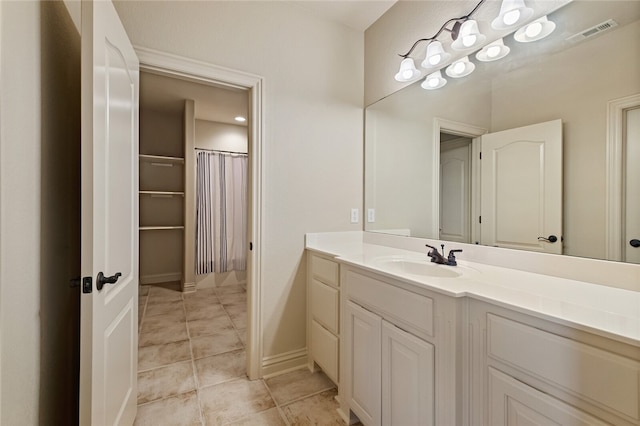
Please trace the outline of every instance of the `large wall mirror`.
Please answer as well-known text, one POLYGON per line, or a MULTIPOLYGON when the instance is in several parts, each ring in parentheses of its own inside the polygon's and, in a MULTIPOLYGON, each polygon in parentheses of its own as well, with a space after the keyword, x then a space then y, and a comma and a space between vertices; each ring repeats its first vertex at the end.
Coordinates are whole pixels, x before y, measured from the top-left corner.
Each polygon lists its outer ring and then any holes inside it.
POLYGON ((640 238, 640 125, 640 1, 574 1, 548 15, 558 26, 549 37, 534 43, 517 43, 511 34, 503 39, 512 51, 505 59, 489 63, 477 63, 475 72, 465 78, 449 80, 445 87, 429 91, 422 89, 420 80, 367 107, 365 137, 365 230, 411 236, 518 248, 587 257, 640 263, 640 247, 634 248, 630 241, 640 238), (540 130, 544 125, 560 134, 559 149, 536 145, 547 133, 521 133, 540 130), (539 169, 529 160, 544 155, 546 163, 556 163, 556 172, 539 169), (525 244, 511 246, 501 243, 514 237, 529 239, 525 244), (541 209, 552 206, 559 216, 557 223, 541 209), (552 189, 542 180, 550 178, 559 181, 552 189), (528 175, 540 178, 530 186, 524 177, 528 175), (552 193, 551 201, 541 199, 541 192, 552 193), (510 139, 505 143, 495 145, 495 138, 503 140, 506 134, 510 139), (559 239, 554 244, 547 240, 553 235, 559 239), (493 210, 490 220, 481 216, 493 210), (532 203, 526 200, 530 196, 539 197, 532 203), (605 23, 599 30, 585 31, 605 23), (500 210, 506 202, 511 209, 500 210), (519 151, 510 149, 516 146, 525 147, 519 151))

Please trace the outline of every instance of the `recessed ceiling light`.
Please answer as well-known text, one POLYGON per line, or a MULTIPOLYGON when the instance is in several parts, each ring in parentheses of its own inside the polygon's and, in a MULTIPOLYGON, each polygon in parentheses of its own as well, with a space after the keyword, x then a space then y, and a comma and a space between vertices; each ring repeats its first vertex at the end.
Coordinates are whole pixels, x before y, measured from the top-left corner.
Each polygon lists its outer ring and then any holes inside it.
POLYGON ((235 119, 235 121, 241 122, 245 122, 246 120, 246 118, 241 116, 237 116, 233 119, 235 119))

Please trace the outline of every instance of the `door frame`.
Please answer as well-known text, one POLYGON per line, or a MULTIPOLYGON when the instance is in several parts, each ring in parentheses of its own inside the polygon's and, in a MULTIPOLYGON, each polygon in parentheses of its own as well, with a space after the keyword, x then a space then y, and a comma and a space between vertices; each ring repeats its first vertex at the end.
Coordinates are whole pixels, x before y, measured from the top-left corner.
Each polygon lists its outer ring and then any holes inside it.
POLYGON ((252 209, 248 212, 249 230, 250 228, 249 240, 254 245, 248 254, 251 266, 247 275, 247 301, 248 305, 247 348, 247 375, 251 381, 262 377, 262 355, 263 351, 262 326, 262 247, 263 215, 264 155, 265 122, 264 117, 265 93, 265 81, 264 77, 216 65, 134 45, 140 64, 141 71, 150 71, 176 78, 247 89, 250 97, 249 141, 250 163, 250 176, 248 183, 251 189, 251 201, 252 209))
POLYGON ((432 234, 435 238, 439 238, 440 210, 440 133, 442 132, 471 139, 471 211, 471 237, 473 241, 480 241, 480 227, 478 221, 473 218, 479 217, 480 205, 480 180, 481 176, 480 171, 480 161, 481 143, 479 137, 489 132, 488 129, 473 125, 435 117, 433 120, 433 148, 432 157, 433 161, 431 166, 434 189, 432 203, 432 216, 434 219, 432 226, 432 234))
POLYGON ((625 159, 624 152, 624 111, 640 106, 640 93, 609 101, 607 105, 607 129, 606 152, 606 209, 605 260, 622 261, 623 235, 624 196, 623 192, 624 186, 624 163, 625 159))

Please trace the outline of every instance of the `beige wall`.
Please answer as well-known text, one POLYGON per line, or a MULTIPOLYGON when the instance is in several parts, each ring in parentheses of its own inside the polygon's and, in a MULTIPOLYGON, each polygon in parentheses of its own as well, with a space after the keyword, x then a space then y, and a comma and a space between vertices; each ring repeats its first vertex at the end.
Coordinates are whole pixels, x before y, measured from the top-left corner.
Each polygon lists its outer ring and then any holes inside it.
POLYGON ((284 2, 173 2, 123 1, 115 4, 133 44, 264 76, 265 84, 264 204, 263 221, 262 310, 264 329, 264 357, 276 356, 305 348, 305 287, 304 234, 308 232, 361 229, 361 224, 349 224, 349 208, 362 206, 362 110, 363 88, 363 34, 338 24, 320 19, 306 10, 284 2))
POLYGON ((78 404, 78 381, 79 289, 69 289, 69 279, 79 274, 79 248, 80 46, 79 35, 62 2, 0 2, 0 82, 2 94, 0 102, 0 423, 4 425, 77 424, 78 404))
MULTIPOLYGON (((141 108, 140 113, 140 154, 159 155, 163 156, 184 157, 184 150, 183 115, 181 112, 173 113, 152 110, 145 108, 141 108)), ((144 84, 144 73, 142 73, 141 84, 144 84)))
POLYGON ((490 87, 481 86, 470 88, 461 85, 451 84, 443 90, 429 92, 416 85, 388 97, 369 107, 366 112, 366 143, 365 168, 367 176, 365 199, 365 209, 376 208, 376 223, 365 223, 365 230, 409 229, 412 236, 437 238, 438 218, 433 216, 433 167, 435 147, 434 132, 434 119, 438 118, 487 129, 491 126, 491 109, 487 107, 491 102, 490 87))
POLYGON ((244 153, 248 153, 248 131, 246 126, 235 125, 231 124, 215 122, 204 120, 196 120, 195 129, 195 147, 205 149, 226 151, 244 153))

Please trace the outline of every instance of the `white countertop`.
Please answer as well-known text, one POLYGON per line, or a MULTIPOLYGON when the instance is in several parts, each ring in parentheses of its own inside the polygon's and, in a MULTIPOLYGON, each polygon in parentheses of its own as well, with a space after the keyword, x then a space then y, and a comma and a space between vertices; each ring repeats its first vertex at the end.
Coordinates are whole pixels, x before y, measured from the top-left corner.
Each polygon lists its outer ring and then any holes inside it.
POLYGON ((457 261, 459 266, 432 265, 437 268, 452 268, 462 276, 453 278, 443 278, 410 274, 390 270, 378 261, 382 258, 396 256, 414 259, 428 259, 425 249, 424 253, 402 249, 365 243, 353 233, 340 233, 331 238, 315 238, 318 234, 307 235, 306 249, 336 257, 342 263, 355 266, 453 297, 467 297, 491 303, 617 340, 640 347, 640 292, 611 287, 574 280, 462 260, 457 261))

